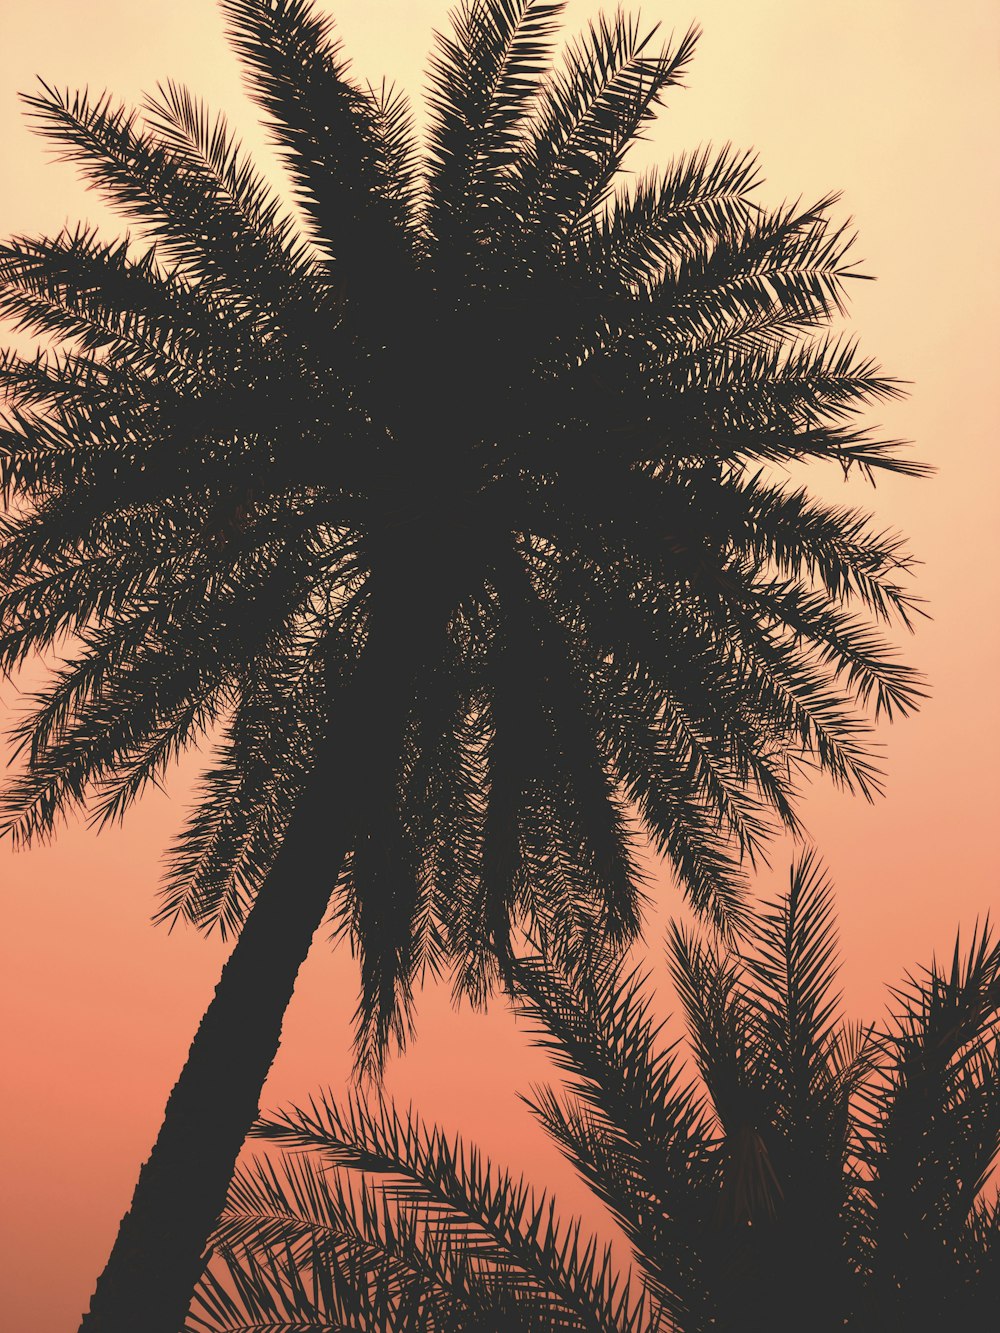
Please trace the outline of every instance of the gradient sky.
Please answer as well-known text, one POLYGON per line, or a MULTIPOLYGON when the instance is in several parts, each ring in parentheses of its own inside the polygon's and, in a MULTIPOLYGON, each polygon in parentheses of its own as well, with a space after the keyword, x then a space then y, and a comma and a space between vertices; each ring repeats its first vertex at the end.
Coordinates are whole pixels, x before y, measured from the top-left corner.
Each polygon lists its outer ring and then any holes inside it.
MULTIPOLYGON (((641 157, 647 160, 706 142, 732 141, 759 149, 769 203, 839 189, 860 233, 857 254, 879 282, 859 284, 850 324, 890 373, 913 382, 910 398, 882 414, 887 433, 917 440, 919 456, 940 469, 930 482, 890 481, 864 496, 885 526, 906 532, 922 561, 918 585, 933 614, 906 652, 930 677, 934 694, 921 715, 884 735, 888 794, 874 808, 817 787, 804 810, 838 887, 846 1001, 852 1015, 876 1015, 884 1002, 883 984, 950 944, 957 926, 998 905, 995 841, 1000 710, 997 703, 998 467, 995 433, 1000 267, 997 244, 1000 11, 992 0, 848 0, 823 6, 780 0, 647 0, 642 15, 680 32, 695 20, 705 29, 686 92, 677 89, 641 157)), ((98 836, 76 826, 31 853, 0 852, 0 983, 3 1014, 0 1322, 13 1332, 64 1333, 85 1306, 224 955, 219 942, 150 928, 160 851, 177 824, 196 758, 116 831, 98 836)), ((96 201, 26 128, 15 96, 39 75, 58 85, 108 87, 132 103, 167 76, 187 83, 240 126, 250 147, 262 147, 212 0, 6 0, 0 49, 0 233, 53 231, 80 218, 106 219, 96 201)), ((389 1074, 394 1092, 577 1205, 582 1199, 515 1095, 545 1073, 543 1062, 500 1008, 488 1018, 451 1012, 445 994, 423 996, 419 1043, 389 1074)), ((346 1080, 354 980, 351 960, 317 945, 303 972, 264 1100, 267 1106, 346 1080)), ((447 0, 345 0, 332 8, 358 73, 375 81, 384 74, 419 94, 431 31, 445 23, 447 0)), ((598 8, 589 0, 575 0, 567 17, 575 27, 598 8)), ((660 871, 662 914, 677 902, 667 872, 660 871)), ((651 954, 660 954, 662 918, 647 933, 651 954)), ((839 476, 825 475, 824 493, 844 495, 839 476)), ((785 873, 780 850, 764 890, 785 873)), ((8 686, 0 697, 5 713, 19 707, 8 686)))

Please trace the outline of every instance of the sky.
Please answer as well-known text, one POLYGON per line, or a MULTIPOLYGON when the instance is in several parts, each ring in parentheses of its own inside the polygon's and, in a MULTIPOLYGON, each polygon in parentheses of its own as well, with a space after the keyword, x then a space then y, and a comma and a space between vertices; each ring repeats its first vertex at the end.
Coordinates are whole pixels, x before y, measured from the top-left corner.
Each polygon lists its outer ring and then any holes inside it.
MULTIPOLYGON (((885 1002, 884 985, 951 945, 956 928, 999 906, 995 845, 1000 708, 997 701, 998 469, 996 437, 1000 262, 995 237, 1000 191, 995 135, 1000 109, 1000 9, 990 0, 843 0, 832 6, 776 0, 647 0, 642 17, 679 33, 696 21, 704 31, 685 90, 675 90, 636 162, 650 162, 707 142, 752 146, 760 152, 767 202, 843 192, 837 215, 854 217, 858 256, 878 282, 858 284, 849 325, 889 373, 911 382, 909 396, 880 413, 887 435, 915 440, 917 455, 938 470, 927 482, 891 479, 865 495, 828 474, 816 478, 825 495, 867 503, 883 526, 906 533, 919 560, 918 587, 932 615, 904 650, 931 680, 932 696, 918 717, 881 733, 888 794, 873 807, 817 784, 804 804, 805 818, 838 888, 845 1007, 852 1016, 878 1016, 885 1002)), ((79 825, 27 853, 0 849, 0 1176, 6 1201, 0 1225, 0 1310, 9 1329, 64 1333, 86 1305, 226 950, 218 941, 150 927, 161 851, 178 825, 199 758, 191 755, 166 786, 146 799, 120 829, 97 835, 79 825)), ((166 77, 183 82, 228 114, 254 152, 267 156, 213 0, 6 0, 0 56, 0 235, 49 233, 84 217, 122 231, 44 143, 29 133, 16 97, 39 76, 58 86, 108 88, 132 104, 166 77)), ((421 996, 419 1041, 389 1072, 390 1091, 579 1208, 586 1200, 516 1097, 546 1073, 543 1059, 499 1005, 486 1017, 453 1011, 442 991, 421 996)), ((355 976, 351 959, 318 940, 301 976, 263 1104, 272 1107, 321 1087, 345 1088, 355 976)), ((357 73, 376 82, 385 74, 419 96, 431 33, 445 24, 448 5, 440 0, 345 0, 331 9, 357 73)), ((654 968, 662 954, 663 923, 679 902, 668 871, 660 866, 646 944, 654 968)), ((779 848, 759 890, 770 893, 787 873, 787 849, 779 848)), ((566 16, 571 31, 598 10, 591 0, 573 0, 566 16)), ((9 685, 0 698, 8 718, 22 706, 9 685)))

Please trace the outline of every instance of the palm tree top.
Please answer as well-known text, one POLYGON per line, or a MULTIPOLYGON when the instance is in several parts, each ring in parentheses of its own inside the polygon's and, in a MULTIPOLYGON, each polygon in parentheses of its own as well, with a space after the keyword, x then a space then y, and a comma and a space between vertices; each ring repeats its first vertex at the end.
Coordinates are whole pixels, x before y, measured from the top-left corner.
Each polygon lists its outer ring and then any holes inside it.
POLYGON ((752 153, 696 149, 629 184, 622 163, 694 55, 695 29, 666 44, 624 14, 598 19, 552 63, 562 4, 514 0, 459 5, 430 62, 427 132, 418 137, 402 94, 353 79, 327 18, 304 0, 222 0, 230 36, 293 183, 294 218, 225 126, 183 88, 165 83, 137 115, 110 98, 42 87, 25 99, 32 118, 134 229, 110 242, 88 227, 10 241, 0 252, 0 314, 47 340, 36 356, 4 355, 0 479, 10 510, 3 535, 0 665, 11 671, 39 651, 57 666, 17 731, 26 767, 8 788, 7 828, 18 839, 37 837, 82 803, 97 823, 119 816, 186 746, 210 735, 218 752, 171 859, 161 917, 236 932, 245 918, 332 728, 337 702, 367 674, 384 681, 384 699, 351 757, 350 841, 333 915, 364 956, 363 1013, 400 1018, 419 969, 448 960, 465 990, 482 997, 509 964, 511 921, 559 922, 576 937, 632 938, 642 906, 630 830, 634 811, 697 907, 733 930, 746 918, 746 869, 776 825, 794 829, 800 774, 817 766, 869 798, 879 790, 869 717, 910 712, 923 690, 878 624, 911 622, 906 547, 857 508, 826 503, 781 478, 786 465, 825 460, 868 475, 924 471, 860 422, 861 411, 899 391, 851 341, 830 334, 855 276, 850 228, 831 221, 832 202, 765 208, 752 153))

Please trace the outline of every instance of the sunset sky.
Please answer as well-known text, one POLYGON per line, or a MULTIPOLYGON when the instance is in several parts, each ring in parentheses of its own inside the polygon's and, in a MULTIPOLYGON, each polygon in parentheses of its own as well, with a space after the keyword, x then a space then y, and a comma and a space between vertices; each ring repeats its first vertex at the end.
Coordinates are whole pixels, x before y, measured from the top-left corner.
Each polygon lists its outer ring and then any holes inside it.
MULTIPOLYGON (((939 469, 931 481, 890 480, 871 493, 829 472, 814 478, 822 493, 870 505, 883 526, 904 531, 921 561, 917 586, 933 616, 904 650, 931 680, 932 696, 919 716, 883 734, 888 796, 872 807, 817 785, 803 810, 838 888, 846 1008, 855 1017, 879 1014, 884 990, 990 908, 1000 915, 996 854, 1000 706, 997 700, 999 462, 995 427, 1000 337, 1000 177, 995 144, 1000 115, 1000 9, 993 0, 844 0, 831 6, 779 0, 646 0, 643 17, 679 34, 695 21, 704 31, 686 89, 674 91, 637 164, 701 144, 731 142, 758 149, 770 203, 842 190, 839 216, 853 216, 863 268, 879 281, 857 284, 850 325, 889 373, 911 382, 911 394, 880 417, 887 435, 915 440, 917 456, 939 469)), ((199 757, 193 755, 164 792, 148 797, 119 830, 97 835, 77 825, 27 854, 0 850, 0 988, 2 992, 0 1325, 14 1333, 65 1333, 86 1305, 226 951, 217 940, 151 928, 160 853, 178 823, 199 757)), ((0 48, 0 234, 53 232, 86 218, 123 230, 27 127, 16 97, 39 75, 57 86, 109 88, 131 104, 166 77, 186 83, 240 127, 247 145, 267 156, 212 0, 5 0, 0 48)), ((489 1017, 453 1013, 443 991, 422 998, 419 1041, 389 1072, 393 1093, 576 1205, 584 1199, 515 1096, 544 1074, 544 1063, 498 1005, 489 1017)), ((319 1085, 345 1087, 356 974, 348 954, 317 943, 300 981, 263 1104, 304 1096, 319 1085)), ((447 0, 344 0, 330 8, 360 77, 395 80, 419 98, 431 32, 446 22, 447 0)), ((678 901, 667 870, 657 872, 661 903, 646 936, 651 956, 660 957, 664 921, 678 901)), ((590 0, 568 5, 570 31, 599 9, 590 0)), ((786 873, 787 851, 778 847, 764 893, 786 873)), ((0 696, 8 717, 22 706, 9 684, 0 696)))

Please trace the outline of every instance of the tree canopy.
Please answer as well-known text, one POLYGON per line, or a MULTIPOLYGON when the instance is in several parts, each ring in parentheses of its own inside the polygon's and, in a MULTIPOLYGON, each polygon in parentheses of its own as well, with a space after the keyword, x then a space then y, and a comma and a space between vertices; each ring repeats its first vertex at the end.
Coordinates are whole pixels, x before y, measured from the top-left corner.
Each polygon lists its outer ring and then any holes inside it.
POLYGON ((753 154, 700 148, 629 184, 622 162, 693 58, 695 31, 664 45, 629 17, 599 18, 551 64, 561 4, 509 0, 461 5, 431 57, 428 133, 418 141, 403 95, 353 78, 326 19, 303 0, 224 0, 230 36, 294 184, 294 208, 286 209, 224 124, 183 88, 165 84, 137 115, 110 98, 43 87, 26 99, 33 119, 135 230, 109 241, 85 225, 0 251, 0 314, 49 340, 34 357, 4 356, 0 480, 9 508, 3 535, 0 664, 10 670, 38 651, 56 657, 56 673, 16 732, 28 763, 8 792, 8 829, 27 840, 83 801, 97 823, 119 816, 185 745, 211 734, 218 756, 172 856, 160 919, 237 932, 274 857, 340 696, 355 676, 380 616, 402 679, 385 685, 399 700, 368 721, 371 759, 344 754, 358 794, 333 912, 364 958, 363 1014, 375 1045, 404 1032, 411 982, 425 964, 454 966, 459 987, 481 998, 503 970, 511 921, 543 919, 627 941, 638 927, 638 873, 628 838, 631 812, 674 865, 695 906, 729 928, 743 920, 746 867, 776 825, 796 828, 795 796, 802 769, 817 767, 870 798, 879 788, 867 719, 911 710, 922 690, 877 624, 910 619, 904 545, 855 507, 825 503, 782 477, 787 465, 824 460, 861 473, 922 470, 858 421, 860 412, 898 387, 829 326, 843 311, 856 267, 831 197, 808 207, 766 207, 753 154))

